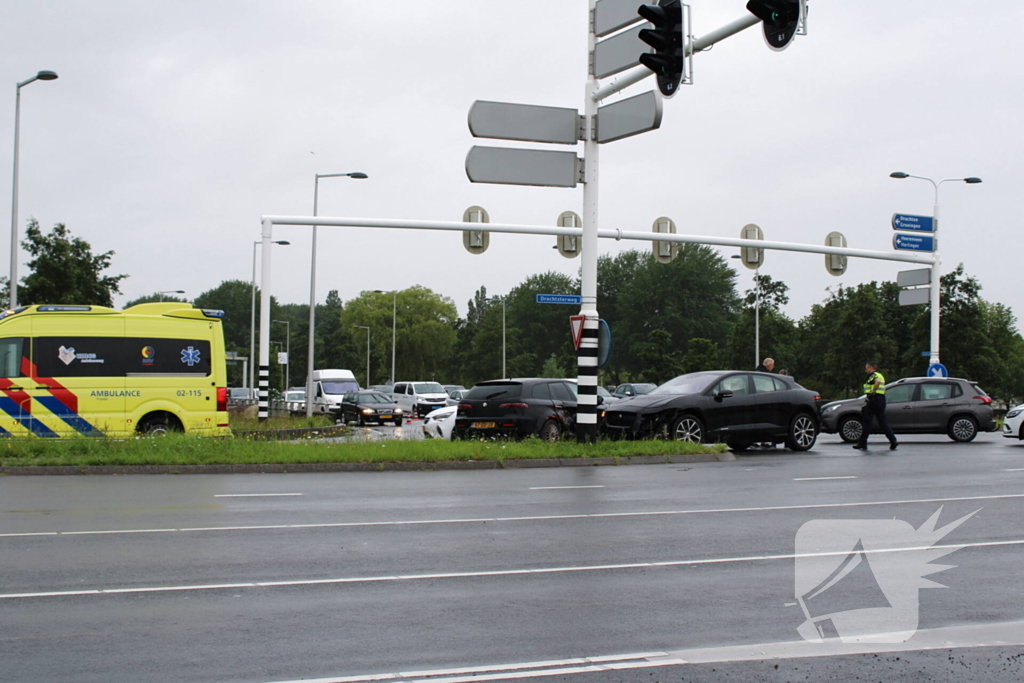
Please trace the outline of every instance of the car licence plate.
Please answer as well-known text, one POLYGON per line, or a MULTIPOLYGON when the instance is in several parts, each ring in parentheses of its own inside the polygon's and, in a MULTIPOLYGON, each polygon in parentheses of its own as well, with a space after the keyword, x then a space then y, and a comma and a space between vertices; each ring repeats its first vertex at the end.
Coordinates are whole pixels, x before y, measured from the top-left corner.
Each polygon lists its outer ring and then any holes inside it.
POLYGON ((380 415, 379 417, 382 419, 392 419, 393 416, 389 414, 384 414, 386 415, 380 415))
POLYGON ((495 427, 495 422, 475 422, 472 424, 472 428, 477 429, 489 429, 495 427))

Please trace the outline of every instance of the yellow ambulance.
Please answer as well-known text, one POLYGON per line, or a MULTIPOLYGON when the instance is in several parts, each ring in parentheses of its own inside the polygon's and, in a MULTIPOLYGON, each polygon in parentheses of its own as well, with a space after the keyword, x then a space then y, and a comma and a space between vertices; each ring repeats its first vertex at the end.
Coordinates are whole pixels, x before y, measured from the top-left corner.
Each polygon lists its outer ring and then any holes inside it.
POLYGON ((205 436, 229 436, 226 367, 222 325, 223 311, 198 309, 180 302, 140 304, 122 311, 100 306, 34 305, 0 313, 0 437, 120 437, 176 431, 205 436))

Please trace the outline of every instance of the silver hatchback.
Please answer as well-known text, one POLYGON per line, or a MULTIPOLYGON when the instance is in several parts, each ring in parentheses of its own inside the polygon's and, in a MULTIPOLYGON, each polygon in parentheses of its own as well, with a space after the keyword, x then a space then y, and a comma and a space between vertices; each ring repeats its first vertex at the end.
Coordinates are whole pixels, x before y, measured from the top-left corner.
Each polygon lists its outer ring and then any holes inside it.
MULTIPOLYGON (((990 398, 975 382, 953 378, 905 378, 886 385, 886 417, 895 434, 931 433, 946 434, 956 442, 967 442, 973 440, 979 431, 994 431, 996 424, 990 398)), ((837 433, 846 442, 860 441, 862 433, 860 413, 864 401, 863 397, 832 402, 822 406, 821 429, 822 433, 837 433)), ((876 422, 873 433, 881 433, 876 422)))

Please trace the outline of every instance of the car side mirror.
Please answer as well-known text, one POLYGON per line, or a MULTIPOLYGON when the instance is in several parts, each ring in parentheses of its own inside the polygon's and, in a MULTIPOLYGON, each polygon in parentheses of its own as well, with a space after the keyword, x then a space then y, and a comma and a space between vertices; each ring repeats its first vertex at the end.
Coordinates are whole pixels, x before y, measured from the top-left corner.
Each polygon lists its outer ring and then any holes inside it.
POLYGON ((723 390, 715 393, 715 399, 719 401, 726 398, 730 398, 733 396, 733 392, 728 390, 723 390))
POLYGON ((604 400, 602 396, 598 395, 597 398, 597 404, 600 405, 604 403, 604 400))

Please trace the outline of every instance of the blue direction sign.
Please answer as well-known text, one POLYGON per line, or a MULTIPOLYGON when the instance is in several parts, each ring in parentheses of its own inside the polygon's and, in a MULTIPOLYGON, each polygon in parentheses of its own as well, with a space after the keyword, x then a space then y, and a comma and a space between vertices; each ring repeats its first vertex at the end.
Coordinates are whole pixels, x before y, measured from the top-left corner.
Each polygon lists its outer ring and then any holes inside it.
POLYGON ((569 304, 582 305, 582 297, 578 295, 538 294, 535 294, 535 303, 552 304, 569 304))
POLYGON ((930 232, 935 232, 934 217, 926 216, 909 215, 899 214, 893 214, 892 221, 892 226, 894 230, 907 231, 930 232))
POLYGON ((928 367, 927 374, 928 377, 939 377, 944 378, 948 377, 948 369, 943 365, 939 363, 933 363, 928 367))
POLYGON ((935 238, 929 235, 901 234, 899 233, 893 236, 893 247, 898 250, 903 250, 935 252, 935 238))

